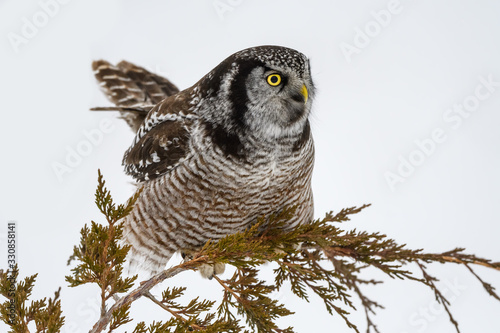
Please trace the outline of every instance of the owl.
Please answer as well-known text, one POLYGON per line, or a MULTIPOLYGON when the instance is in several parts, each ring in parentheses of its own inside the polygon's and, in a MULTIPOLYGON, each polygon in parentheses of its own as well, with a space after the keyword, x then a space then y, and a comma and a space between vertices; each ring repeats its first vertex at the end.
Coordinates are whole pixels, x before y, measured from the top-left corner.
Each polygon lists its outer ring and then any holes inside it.
MULTIPOLYGON (((152 275, 162 270, 175 252, 180 252, 188 256, 202 247, 208 240, 215 241, 250 227, 258 218, 268 216, 290 206, 297 206, 296 215, 288 222, 287 229, 313 220, 313 198, 311 185, 314 157, 314 149, 309 120, 314 93, 308 57, 295 50, 278 46, 260 46, 242 50, 228 57, 192 86, 182 91, 166 79, 125 61, 114 66, 103 60, 93 62, 95 76, 106 95, 117 107, 95 108, 101 110, 118 110, 136 134, 131 146, 124 154, 123 163, 126 173, 134 178, 143 189, 132 211, 123 220, 125 242, 131 246, 129 253, 130 268, 148 271, 152 275)), ((223 272, 223 265, 206 265, 200 270, 206 278, 223 272)))

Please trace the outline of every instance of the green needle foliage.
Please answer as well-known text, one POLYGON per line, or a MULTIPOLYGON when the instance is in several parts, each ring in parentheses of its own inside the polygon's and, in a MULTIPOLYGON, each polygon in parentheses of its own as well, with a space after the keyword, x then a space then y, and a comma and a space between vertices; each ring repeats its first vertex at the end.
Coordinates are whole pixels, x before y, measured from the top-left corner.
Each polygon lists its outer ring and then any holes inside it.
MULTIPOLYGON (((122 277, 124 261, 130 246, 119 244, 123 231, 123 226, 118 221, 130 212, 140 193, 139 191, 124 205, 114 205, 110 192, 106 189, 102 174, 98 171, 98 187, 95 194, 95 203, 107 221, 108 225, 102 225, 92 221, 89 228, 86 224, 81 231, 80 245, 74 247, 73 253, 68 261, 68 265, 74 260, 78 260, 78 265, 72 269, 72 275, 65 277, 71 288, 88 283, 94 283, 98 285, 101 291, 101 316, 106 313, 106 302, 118 294, 128 292, 138 277, 122 277)), ((113 312, 110 332, 131 320, 128 317, 128 307, 124 307, 113 312)))
MULTIPOLYGON (((329 313, 341 316, 349 327, 359 333, 358 327, 348 318, 349 312, 356 309, 352 296, 357 296, 365 311, 367 323, 367 331, 379 332, 371 317, 382 305, 367 297, 362 291, 362 285, 383 283, 372 279, 367 280, 360 277, 363 271, 369 267, 375 267, 390 277, 415 281, 423 284, 430 288, 449 315, 451 322, 459 332, 458 324, 449 310, 449 302, 435 285, 437 278, 428 273, 426 264, 435 262, 440 263, 455 263, 464 265, 479 280, 490 295, 500 300, 495 292, 493 286, 481 280, 471 267, 471 263, 500 270, 500 263, 493 263, 489 260, 463 253, 463 249, 459 248, 439 254, 424 253, 420 250, 411 250, 382 234, 361 232, 355 230, 347 232, 338 227, 338 223, 349 221, 349 216, 358 213, 369 205, 341 210, 338 214, 329 213, 322 219, 298 227, 291 231, 283 232, 283 228, 294 213, 294 209, 290 208, 270 217, 268 222, 261 220, 253 227, 242 233, 228 236, 217 243, 209 243, 200 251, 199 256, 207 258, 207 262, 222 262, 231 264, 239 268, 235 274, 247 274, 255 279, 255 267, 270 261, 278 264, 278 268, 274 270, 275 276, 274 285, 259 289, 261 281, 233 277, 225 282, 225 286, 235 291, 244 291, 240 294, 244 296, 262 297, 258 302, 267 311, 261 316, 258 311, 252 312, 252 306, 247 297, 238 298, 234 301, 224 299, 219 311, 227 315, 230 306, 236 307, 240 315, 246 316, 246 322, 257 332, 281 332, 273 324, 273 320, 281 316, 288 315, 287 310, 263 296, 267 293, 280 290, 286 280, 290 283, 292 293, 308 302, 310 293, 314 293, 322 299, 329 313), (417 276, 406 268, 411 263, 415 263, 423 275, 417 276), (328 262, 333 264, 333 268, 328 268, 328 262)), ((293 332, 290 327, 283 332, 293 332)))
POLYGON ((0 319, 5 323, 9 325, 12 333, 24 333, 29 332, 27 325, 34 321, 37 332, 44 333, 54 333, 59 332, 64 323, 64 318, 62 315, 60 296, 60 288, 55 293, 54 297, 49 299, 45 298, 28 303, 36 280, 37 274, 24 278, 22 281, 16 282, 19 277, 19 272, 17 266, 11 271, 0 271, 0 294, 7 300, 0 304, 0 319))
MULTIPOLYGON (((123 276, 123 266, 130 247, 121 243, 123 231, 121 219, 129 213, 138 197, 139 191, 124 205, 115 205, 99 171, 96 204, 108 224, 92 223, 82 228, 80 244, 75 247, 70 261, 76 261, 76 265, 66 280, 72 288, 87 283, 98 285, 101 295, 101 316, 89 333, 124 331, 122 325, 136 321, 129 315, 132 304, 139 298, 147 298, 158 306, 158 317, 167 319, 148 324, 137 321, 132 333, 203 332, 207 333, 230 332, 262 332, 293 333, 293 327, 278 327, 278 319, 294 315, 286 306, 272 296, 288 285, 293 294, 307 302, 315 295, 321 299, 329 314, 340 316, 354 332, 360 332, 358 326, 350 320, 350 314, 360 303, 366 315, 367 332, 379 332, 372 317, 382 305, 364 295, 364 286, 379 284, 383 282, 363 277, 367 268, 376 268, 389 277, 416 282, 427 286, 444 307, 457 331, 459 327, 450 310, 448 301, 436 285, 438 279, 429 272, 427 266, 431 263, 455 263, 463 266, 478 279, 488 294, 500 300, 492 285, 482 280, 473 269, 471 265, 480 265, 500 271, 500 263, 467 254, 460 248, 441 253, 430 253, 409 249, 382 234, 354 230, 346 232, 340 225, 370 205, 344 209, 336 214, 330 212, 322 219, 288 230, 286 226, 295 213, 295 208, 291 207, 271 216, 259 218, 253 226, 242 232, 227 236, 217 242, 208 242, 187 260, 156 275, 133 289, 136 278, 123 276), (149 291, 156 285, 187 270, 197 270, 199 265, 229 264, 235 268, 234 274, 225 280, 215 276, 212 281, 223 289, 220 300, 203 300, 198 297, 188 301, 179 301, 188 287, 168 286, 159 297, 149 291), (260 266, 270 262, 274 264, 274 280, 268 281, 259 276, 260 266), (417 274, 411 270, 411 265, 416 269, 417 274)), ((42 327, 47 327, 46 332, 59 332, 63 322, 58 292, 53 300, 32 302, 31 308, 24 306, 30 295, 35 275, 17 285, 15 301, 19 326, 11 326, 14 332, 27 332, 27 321, 34 320, 42 327), (36 313, 42 313, 43 319, 35 319, 36 313)), ((0 306, 1 319, 6 323, 10 302, 8 292, 10 285, 6 275, 1 275, 0 292, 9 300, 0 306)))

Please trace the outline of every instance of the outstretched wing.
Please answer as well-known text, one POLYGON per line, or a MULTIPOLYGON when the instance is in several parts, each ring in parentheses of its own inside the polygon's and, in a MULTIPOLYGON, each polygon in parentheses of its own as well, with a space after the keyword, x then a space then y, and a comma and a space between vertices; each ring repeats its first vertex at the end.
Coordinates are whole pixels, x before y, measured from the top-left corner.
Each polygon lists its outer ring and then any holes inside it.
POLYGON ((124 61, 115 66, 104 60, 93 61, 92 67, 96 78, 109 100, 114 103, 117 107, 109 107, 95 108, 92 110, 116 110, 120 111, 122 118, 125 119, 134 132, 136 132, 153 106, 160 102, 164 99, 179 92, 178 88, 168 80, 145 69, 128 62, 124 61))
POLYGON ((139 181, 144 181, 153 179, 162 175, 170 170, 183 160, 187 153, 188 149, 191 127, 196 116, 190 110, 191 105, 189 102, 191 98, 190 90, 189 89, 164 100, 158 104, 151 110, 139 129, 133 144, 127 151, 124 156, 123 163, 126 173, 130 175, 139 181))

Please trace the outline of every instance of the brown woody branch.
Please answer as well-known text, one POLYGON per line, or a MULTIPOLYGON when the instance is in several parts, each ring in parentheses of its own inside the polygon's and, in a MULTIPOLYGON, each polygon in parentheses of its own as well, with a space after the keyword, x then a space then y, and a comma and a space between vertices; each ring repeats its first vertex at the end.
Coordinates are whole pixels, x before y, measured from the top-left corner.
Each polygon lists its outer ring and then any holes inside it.
POLYGON ((163 271, 154 276, 126 295, 122 297, 100 318, 89 332, 90 333, 98 333, 103 331, 112 320, 114 311, 133 302, 143 296, 147 296, 152 288, 163 281, 176 275, 184 271, 192 269, 200 264, 206 258, 202 257, 197 258, 180 264, 163 271))
MULTIPOLYGON (((144 296, 148 298, 156 304, 171 314, 176 318, 181 320, 186 323, 187 321, 188 320, 181 315, 180 316, 179 312, 173 310, 160 301, 156 298, 150 292, 146 292, 144 296)), ((204 328, 198 325, 194 324, 190 324, 191 327, 196 330, 200 330, 204 328)))
MULTIPOLYGON (((118 300, 99 320, 88 333, 98 333, 103 331, 112 320, 114 311, 133 302, 142 296, 149 297, 151 289, 156 285, 167 279, 172 277, 184 271, 192 269, 198 266, 208 259, 204 256, 198 256, 193 259, 163 271, 150 279, 144 282, 138 287, 118 300)), ((466 261, 456 257, 448 255, 444 254, 432 254, 418 255, 413 259, 420 260, 430 260, 431 258, 437 261, 462 264, 466 266, 473 264, 479 265, 497 270, 500 270, 500 263, 492 263, 471 259, 466 261)), ((359 254, 353 249, 346 247, 330 247, 325 249, 316 246, 312 247, 305 247, 302 249, 308 249, 323 250, 328 259, 339 256, 346 257, 350 257, 354 259, 359 259, 359 254)), ((230 288, 221 280, 216 276, 213 277, 223 286, 225 290, 233 295, 241 302, 236 292, 230 288)), ((383 257, 383 254, 378 255, 374 252, 373 256, 378 256, 383 257)))

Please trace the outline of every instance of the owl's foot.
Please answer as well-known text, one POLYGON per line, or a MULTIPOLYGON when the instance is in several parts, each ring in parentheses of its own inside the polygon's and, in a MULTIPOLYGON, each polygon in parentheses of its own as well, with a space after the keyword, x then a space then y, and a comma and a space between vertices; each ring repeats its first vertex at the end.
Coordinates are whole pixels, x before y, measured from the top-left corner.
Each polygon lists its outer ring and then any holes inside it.
POLYGON ((225 264, 221 263, 217 263, 213 264, 202 264, 198 269, 198 270, 202 276, 202 277, 206 278, 211 279, 216 275, 218 275, 224 273, 225 269, 225 264))
MULTIPOLYGON (((215 275, 219 275, 225 272, 225 264, 221 263, 210 264, 206 263, 206 264, 199 265, 198 270, 202 276, 203 277, 211 280, 215 275)), ((184 261, 188 261, 192 259, 193 257, 190 251, 183 251, 182 250, 181 255, 184 261)))

